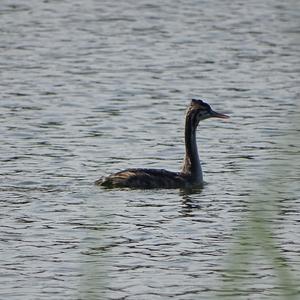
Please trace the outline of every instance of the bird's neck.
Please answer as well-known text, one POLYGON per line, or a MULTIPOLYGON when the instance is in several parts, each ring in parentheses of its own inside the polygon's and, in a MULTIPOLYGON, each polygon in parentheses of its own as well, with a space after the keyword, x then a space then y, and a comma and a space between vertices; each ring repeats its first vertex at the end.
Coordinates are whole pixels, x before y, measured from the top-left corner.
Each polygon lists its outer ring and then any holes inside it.
POLYGON ((187 114, 186 118, 185 129, 185 156, 182 169, 183 173, 188 175, 194 183, 203 184, 203 179, 202 170, 198 153, 196 138, 196 130, 197 126, 193 119, 193 115, 187 114))

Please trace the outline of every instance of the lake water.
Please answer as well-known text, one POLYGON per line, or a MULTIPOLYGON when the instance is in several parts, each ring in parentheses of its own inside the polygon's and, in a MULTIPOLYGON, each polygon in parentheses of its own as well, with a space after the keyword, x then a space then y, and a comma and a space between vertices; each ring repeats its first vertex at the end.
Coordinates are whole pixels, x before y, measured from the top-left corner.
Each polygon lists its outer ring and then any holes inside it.
POLYGON ((258 249, 250 251, 249 262, 241 271, 242 284, 226 291, 226 268, 237 242, 235 234, 239 228, 246 226, 254 200, 258 200, 258 210, 266 213, 265 221, 272 230, 278 250, 294 280, 300 277, 300 219, 299 108, 300 12, 298 0, 240 1, 140 1, 70 0, 64 1, 2 0, 0 4, 0 126, 1 194, 0 299, 137 299, 224 299, 226 294, 231 299, 283 299, 277 271, 257 240, 258 249), (198 131, 198 145, 206 183, 204 190, 191 193, 176 190, 106 190, 92 184, 98 177, 129 167, 164 168, 175 171, 180 169, 184 154, 183 131, 185 110, 191 98, 205 98, 215 110, 231 115, 230 121, 208 120, 200 124, 198 131))

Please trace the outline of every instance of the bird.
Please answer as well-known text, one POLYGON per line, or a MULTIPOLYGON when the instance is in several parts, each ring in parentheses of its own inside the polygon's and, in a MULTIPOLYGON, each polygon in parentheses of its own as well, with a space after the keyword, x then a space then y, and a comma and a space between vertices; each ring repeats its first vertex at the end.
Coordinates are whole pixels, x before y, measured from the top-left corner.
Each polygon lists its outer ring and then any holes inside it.
POLYGON ((205 101, 198 99, 192 99, 187 109, 185 119, 185 155, 182 168, 180 172, 174 172, 163 169, 131 168, 120 171, 106 177, 102 177, 95 182, 96 185, 100 185, 107 188, 122 188, 145 189, 181 189, 197 187, 203 188, 203 175, 197 147, 196 136, 196 130, 200 121, 210 118, 228 119, 230 116, 214 111, 205 101))

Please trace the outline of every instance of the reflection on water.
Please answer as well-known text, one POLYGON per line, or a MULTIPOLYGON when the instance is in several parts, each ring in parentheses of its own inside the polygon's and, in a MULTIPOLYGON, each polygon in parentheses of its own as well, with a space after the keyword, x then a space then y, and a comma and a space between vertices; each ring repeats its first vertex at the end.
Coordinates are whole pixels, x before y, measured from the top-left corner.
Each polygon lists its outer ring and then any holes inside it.
POLYGON ((201 202, 198 201, 193 199, 190 195, 196 194, 200 194, 202 191, 202 189, 200 188, 191 188, 189 189, 181 190, 180 193, 181 198, 182 196, 181 207, 181 213, 182 217, 189 217, 193 215, 193 211, 196 210, 200 210, 201 208, 201 202))
MULTIPOLYGON (((1 78, 0 132, 2 139, 0 150, 1 170, 1 234, 0 263, 2 272, 0 294, 2 298, 23 299, 215 299, 218 295, 251 299, 283 299, 282 288, 290 274, 292 278, 299 278, 299 232, 298 228, 299 196, 299 107, 297 97, 300 93, 298 78, 299 45, 298 40, 300 14, 295 1, 284 3, 280 0, 243 2, 233 1, 190 1, 181 2, 109 1, 43 1, 12 2, 4 0, 0 2, 1 78), (180 169, 184 153, 183 137, 184 115, 189 98, 205 98, 217 110, 230 114, 232 118, 226 124, 209 120, 200 125, 197 138, 206 184, 203 190, 162 190, 148 191, 100 189, 92 184, 98 177, 129 167, 164 168, 175 171, 180 169), (264 224, 271 235, 270 243, 258 244, 262 239, 247 228, 249 224, 264 224), (240 232, 258 239, 238 238, 240 232), (259 201, 257 206, 253 205, 253 199, 259 201)), ((291 290, 299 297, 299 288, 290 284, 291 290)))

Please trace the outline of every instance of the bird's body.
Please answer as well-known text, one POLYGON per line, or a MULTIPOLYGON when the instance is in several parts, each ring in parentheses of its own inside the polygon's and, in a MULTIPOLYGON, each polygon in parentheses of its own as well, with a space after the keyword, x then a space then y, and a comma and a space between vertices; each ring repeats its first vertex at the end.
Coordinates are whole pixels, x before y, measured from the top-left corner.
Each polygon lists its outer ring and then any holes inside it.
POLYGON ((157 188, 189 188, 194 186, 201 187, 203 184, 203 178, 201 166, 197 148, 196 137, 196 131, 199 121, 212 117, 223 118, 228 118, 228 116, 214 112, 210 107, 210 106, 201 100, 195 100, 193 99, 186 113, 185 130, 185 156, 183 166, 181 172, 173 172, 162 169, 147 169, 137 168, 127 169, 116 173, 104 178, 99 179, 94 183, 110 188, 118 187, 121 188, 127 187, 132 188, 148 189, 157 188))
POLYGON ((162 169, 146 169, 139 168, 135 169, 127 169, 116 173, 98 181, 96 181, 96 184, 100 184, 104 186, 109 188, 114 187, 126 187, 147 189, 156 188, 184 188, 189 186, 187 175, 180 172, 173 172, 162 169))

